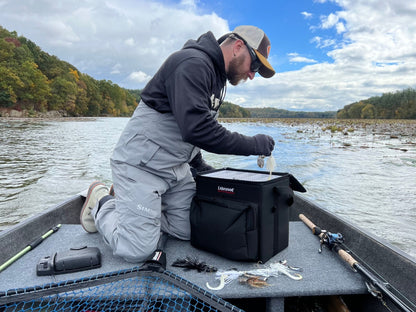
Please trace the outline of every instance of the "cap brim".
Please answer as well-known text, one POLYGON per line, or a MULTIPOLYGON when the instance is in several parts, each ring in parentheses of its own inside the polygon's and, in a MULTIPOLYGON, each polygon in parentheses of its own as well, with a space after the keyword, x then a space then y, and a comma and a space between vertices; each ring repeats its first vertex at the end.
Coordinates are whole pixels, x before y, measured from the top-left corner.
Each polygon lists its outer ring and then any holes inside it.
POLYGON ((260 67, 259 71, 258 71, 261 76, 265 78, 271 78, 275 73, 275 71, 266 58, 259 52, 255 49, 253 49, 255 52, 260 61, 260 62, 264 65, 260 67))

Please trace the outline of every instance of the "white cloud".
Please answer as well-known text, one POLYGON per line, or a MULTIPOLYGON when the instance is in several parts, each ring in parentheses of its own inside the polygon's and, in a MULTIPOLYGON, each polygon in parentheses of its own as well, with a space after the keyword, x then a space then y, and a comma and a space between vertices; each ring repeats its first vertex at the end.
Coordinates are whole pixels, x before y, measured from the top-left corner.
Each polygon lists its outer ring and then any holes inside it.
POLYGON ((217 37, 229 31, 228 23, 214 13, 208 14, 199 14, 190 8, 196 9, 196 1, 190 0, 183 0, 180 5, 164 5, 159 2, 144 0, 134 0, 109 1, 93 0, 66 1, 38 0, 36 1, 10 1, 2 2, 2 9, 0 13, 0 22, 2 26, 11 31, 16 31, 37 44, 45 51, 76 66, 80 71, 88 74, 97 79, 109 79, 127 88, 143 88, 144 84, 136 83, 145 80, 129 79, 132 71, 145 73, 149 76, 154 74, 158 68, 169 54, 178 49, 190 38, 195 39, 205 32, 211 30, 217 37))
POLYGON ((289 60, 290 62, 299 63, 316 63, 317 61, 313 59, 308 58, 300 56, 298 53, 289 53, 288 56, 289 56, 289 60))
MULTIPOLYGON (((327 16, 321 16, 321 23, 320 28, 325 29, 335 28, 338 34, 340 34, 346 31, 346 27, 342 21, 340 21, 345 12, 337 12, 335 13, 331 13, 327 16)), ((313 28, 316 29, 316 27, 313 28)))
POLYGON ((344 23, 340 22, 338 22, 335 27, 336 27, 337 33, 340 34, 346 31, 346 29, 344 23))
POLYGON ((338 23, 339 19, 339 18, 336 14, 332 13, 331 13, 327 16, 322 16, 321 19, 322 23, 321 26, 323 29, 327 29, 332 27, 338 23))
POLYGON ((197 3, 196 5, 195 0, 181 0, 180 2, 181 6, 185 8, 186 10, 190 10, 195 11, 197 8, 197 3))
POLYGON ((125 40, 125 44, 128 46, 134 46, 135 44, 135 42, 133 38, 129 38, 125 40))
POLYGON ((254 94, 256 90, 261 90, 261 102, 254 96, 246 98, 245 107, 256 106, 274 106, 285 109, 328 110, 336 110, 356 101, 387 92, 392 92, 410 87, 415 88, 416 58, 416 2, 403 0, 382 0, 373 2, 365 0, 335 0, 342 10, 328 14, 314 30, 315 37, 311 40, 319 49, 324 49, 333 61, 329 62, 310 64, 297 71, 279 73, 270 79, 257 79, 238 88, 229 88, 228 95, 236 97, 246 94, 254 94), (331 29, 336 31, 336 36, 329 33, 331 29))
MULTIPOLYGON (((313 46, 326 57, 324 61, 311 51, 301 49, 297 43, 298 38, 286 37, 288 50, 283 52, 283 56, 271 55, 269 59, 279 71, 279 62, 305 63, 302 69, 278 73, 271 79, 256 78, 238 87, 229 87, 226 100, 246 107, 255 106, 271 106, 287 109, 324 110, 335 110, 355 101, 383 93, 415 86, 416 58, 416 2, 405 0, 381 0, 377 1, 359 0, 314 0, 316 13, 302 12, 306 26, 311 28, 309 46, 313 46), (335 9, 319 19, 319 6, 335 9), (292 43, 297 46, 290 49, 292 43), (297 53, 288 53, 296 49, 297 53)), ((181 47, 188 39, 197 37, 210 29, 217 37, 229 31, 228 22, 215 13, 204 14, 198 9, 201 5, 198 0, 183 0, 178 4, 173 1, 157 2, 150 0, 124 0, 103 2, 98 0, 62 1, 45 0, 29 1, 0 1, 0 24, 10 31, 16 31, 37 44, 45 51, 76 66, 79 70, 97 79, 108 79, 128 89, 143 88, 168 55, 181 47)))
POLYGON ((113 74, 119 74, 120 72, 121 65, 122 64, 119 63, 115 64, 112 68, 112 69, 110 73, 113 74))
POLYGON ((310 40, 312 41, 310 42, 315 43, 318 48, 321 48, 334 47, 337 45, 337 41, 334 39, 323 39, 322 37, 318 36, 315 37, 310 40))
POLYGON ((245 97, 241 96, 243 97, 234 97, 232 101, 232 103, 239 105, 242 105, 247 101, 245 97))
POLYGON ((141 84, 147 82, 151 79, 151 76, 150 76, 145 73, 141 71, 137 71, 139 72, 132 72, 128 77, 128 79, 136 83, 141 84))
POLYGON ((307 19, 311 18, 313 15, 314 14, 304 11, 300 13, 307 19))

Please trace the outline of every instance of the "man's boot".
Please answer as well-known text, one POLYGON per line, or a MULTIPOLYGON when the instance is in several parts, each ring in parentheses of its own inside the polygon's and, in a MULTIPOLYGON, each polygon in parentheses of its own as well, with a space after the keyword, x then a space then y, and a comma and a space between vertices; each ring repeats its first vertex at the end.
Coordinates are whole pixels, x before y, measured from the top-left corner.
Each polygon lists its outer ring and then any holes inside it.
POLYGON ((90 185, 86 199, 81 211, 80 216, 80 222, 83 227, 87 232, 92 233, 97 232, 93 215, 92 214, 92 210, 95 206, 101 199, 109 194, 109 190, 103 183, 96 181, 90 185))

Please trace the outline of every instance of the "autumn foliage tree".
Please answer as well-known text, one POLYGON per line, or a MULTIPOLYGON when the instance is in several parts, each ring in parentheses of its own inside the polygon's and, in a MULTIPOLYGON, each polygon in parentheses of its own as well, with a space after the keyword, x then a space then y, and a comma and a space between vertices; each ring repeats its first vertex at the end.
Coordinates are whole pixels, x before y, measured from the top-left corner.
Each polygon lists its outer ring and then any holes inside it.
POLYGON ((337 112, 337 118, 364 119, 416 119, 416 89, 409 88, 404 90, 393 93, 386 93, 381 96, 372 97, 368 99, 357 102, 347 105, 342 109, 337 112))
POLYGON ((97 116, 101 115, 118 116, 131 116, 140 98, 136 97, 137 92, 133 93, 129 90, 124 89, 109 81, 104 80, 98 81, 87 75, 79 72, 74 66, 44 52, 35 44, 24 37, 18 37, 16 32, 10 32, 0 26, 0 107, 11 108, 19 110, 47 111, 52 110, 62 111, 71 116, 97 116))

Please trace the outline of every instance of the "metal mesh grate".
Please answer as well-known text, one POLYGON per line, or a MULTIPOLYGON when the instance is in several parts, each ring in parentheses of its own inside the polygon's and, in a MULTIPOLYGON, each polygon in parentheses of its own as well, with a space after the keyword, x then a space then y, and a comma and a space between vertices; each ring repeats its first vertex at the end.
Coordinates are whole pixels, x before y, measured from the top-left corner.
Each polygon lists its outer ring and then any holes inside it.
POLYGON ((0 311, 72 311, 93 312, 116 311, 143 311, 148 312, 167 311, 243 311, 224 300, 208 292, 168 271, 161 272, 143 271, 139 269, 130 269, 107 274, 96 275, 88 278, 67 281, 59 283, 20 289, 10 290, 6 292, 0 293, 0 311))

